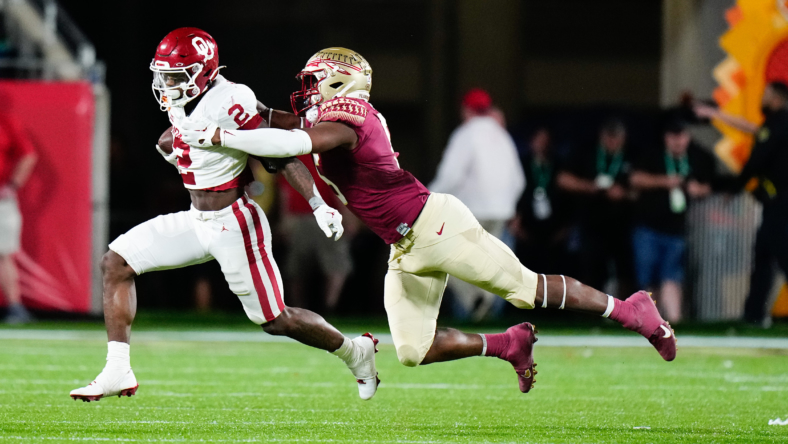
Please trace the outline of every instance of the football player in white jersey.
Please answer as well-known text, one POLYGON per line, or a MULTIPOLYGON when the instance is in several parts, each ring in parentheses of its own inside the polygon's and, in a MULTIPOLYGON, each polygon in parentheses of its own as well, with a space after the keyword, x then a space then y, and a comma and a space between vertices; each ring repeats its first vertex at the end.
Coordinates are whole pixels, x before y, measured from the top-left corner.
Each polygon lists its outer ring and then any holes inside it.
MULTIPOLYGON (((281 276, 271 253, 271 232, 265 215, 260 207, 245 194, 244 188, 252 179, 245 152, 223 147, 195 148, 183 143, 177 130, 171 127, 160 139, 156 149, 177 168, 191 196, 191 210, 160 216, 138 225, 112 242, 101 263, 104 286, 104 312, 109 341, 106 366, 93 382, 70 392, 72 398, 91 402, 107 396, 133 396, 139 386, 130 365, 129 345, 131 325, 136 314, 136 295, 134 277, 142 273, 183 267, 217 259, 231 289, 238 297, 248 317, 270 334, 287 336, 305 344, 332 352, 345 362, 357 380, 360 398, 369 399, 374 395, 379 382, 375 365, 376 341, 369 333, 350 340, 314 312, 284 306, 281 276)), ((154 72, 153 90, 157 100, 174 126, 191 117, 210 121, 224 129, 253 129, 268 124, 258 112, 258 100, 248 87, 230 82, 219 75, 218 48, 210 34, 195 28, 180 28, 167 35, 159 45, 150 68, 154 72)), ((309 202, 319 225, 328 237, 342 235, 341 215, 323 201, 308 170, 300 161, 292 158, 277 161, 276 167, 309 202)))

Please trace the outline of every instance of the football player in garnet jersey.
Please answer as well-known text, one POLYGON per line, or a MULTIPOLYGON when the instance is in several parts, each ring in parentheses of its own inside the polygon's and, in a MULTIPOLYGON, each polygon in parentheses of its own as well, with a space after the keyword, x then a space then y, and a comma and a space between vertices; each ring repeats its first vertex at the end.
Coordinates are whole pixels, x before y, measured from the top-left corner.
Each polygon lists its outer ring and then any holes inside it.
MULTIPOLYGON (((283 157, 312 153, 319 173, 351 211, 392 247, 385 283, 385 305, 397 354, 402 364, 412 366, 476 356, 494 356, 510 362, 516 370, 521 391, 526 393, 532 388, 536 372, 532 354, 536 331, 530 323, 519 324, 500 334, 467 334, 454 329, 436 329, 436 319, 448 275, 453 275, 502 297, 518 308, 548 308, 567 309, 611 318, 646 337, 666 361, 674 360, 676 352, 676 340, 670 325, 662 319, 649 294, 641 291, 621 301, 562 275, 538 275, 521 265, 511 250, 484 230, 466 207, 453 196, 430 192, 410 174, 399 167, 385 119, 369 102, 372 70, 366 60, 358 54, 345 48, 328 48, 316 53, 297 76, 302 82, 302 89, 291 96, 295 114, 305 114, 312 127, 292 130, 273 129, 238 130, 219 128, 212 122, 189 120, 176 124, 184 140, 193 146, 208 147, 214 146, 229 147, 260 156, 283 157)), ((280 127, 299 128, 298 119, 281 117, 280 127)))
MULTIPOLYGON (((104 286, 104 311, 109 343, 106 367, 90 385, 71 391, 71 398, 89 401, 112 395, 134 395, 138 385, 130 364, 129 350, 130 328, 136 312, 135 276, 147 272, 177 268, 217 259, 231 289, 239 298, 248 317, 270 334, 287 336, 308 345, 326 350, 340 357, 356 377, 361 398, 369 400, 375 393, 378 383, 375 365, 376 340, 369 334, 350 340, 314 312, 285 306, 279 270, 271 254, 271 232, 265 215, 260 207, 245 194, 244 187, 252 180, 246 152, 228 148, 203 149, 185 144, 177 130, 167 130, 156 147, 169 162, 176 166, 191 197, 191 210, 161 216, 138 225, 112 242, 101 263, 104 286)), ((153 89, 158 102, 176 127, 187 117, 203 119, 223 129, 252 129, 266 123, 257 111, 258 103, 253 92, 246 86, 230 82, 219 75, 218 48, 210 34, 195 28, 180 28, 167 35, 159 45, 150 67, 154 74, 153 89)), ((324 203, 308 170, 300 161, 292 158, 277 161, 286 178, 311 204, 318 224, 329 238, 333 233, 339 239, 343 230, 339 213, 324 203)))

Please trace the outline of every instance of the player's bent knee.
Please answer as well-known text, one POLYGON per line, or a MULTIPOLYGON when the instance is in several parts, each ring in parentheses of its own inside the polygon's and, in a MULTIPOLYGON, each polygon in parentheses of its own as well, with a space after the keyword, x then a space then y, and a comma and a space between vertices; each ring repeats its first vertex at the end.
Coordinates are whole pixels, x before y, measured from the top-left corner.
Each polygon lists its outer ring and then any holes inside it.
POLYGON ((402 345, 396 349, 398 358, 401 363, 402 364, 409 367, 414 367, 419 365, 423 360, 424 356, 419 353, 415 348, 409 345, 402 345))
MULTIPOLYGON (((260 325, 266 333, 277 336, 288 335, 289 332, 293 324, 293 318, 292 311, 285 307, 286 308, 273 319, 265 321, 260 325)), ((251 321, 260 324, 257 319, 255 319, 250 316, 249 317, 251 321)))
POLYGON ((103 256, 101 260, 100 267, 105 279, 118 280, 123 280, 133 278, 136 274, 132 268, 127 264, 124 258, 112 250, 108 250, 103 256))

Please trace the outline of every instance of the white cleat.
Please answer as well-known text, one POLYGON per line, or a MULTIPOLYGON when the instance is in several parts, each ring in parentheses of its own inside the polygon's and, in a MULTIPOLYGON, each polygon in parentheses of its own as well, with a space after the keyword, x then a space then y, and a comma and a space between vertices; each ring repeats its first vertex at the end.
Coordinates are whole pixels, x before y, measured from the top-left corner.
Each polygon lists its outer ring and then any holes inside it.
POLYGON ((380 382, 376 368, 375 361, 375 355, 378 351, 376 345, 380 342, 369 333, 363 335, 352 339, 352 342, 363 350, 362 357, 359 362, 353 365, 347 365, 357 380, 360 399, 369 400, 375 395, 378 386, 380 382))
POLYGON ((131 369, 124 373, 117 371, 109 370, 105 368, 96 378, 93 382, 86 386, 71 391, 70 396, 75 400, 80 399, 85 402, 98 401, 103 397, 116 396, 120 397, 125 396, 130 397, 136 393, 138 385, 135 375, 131 369))

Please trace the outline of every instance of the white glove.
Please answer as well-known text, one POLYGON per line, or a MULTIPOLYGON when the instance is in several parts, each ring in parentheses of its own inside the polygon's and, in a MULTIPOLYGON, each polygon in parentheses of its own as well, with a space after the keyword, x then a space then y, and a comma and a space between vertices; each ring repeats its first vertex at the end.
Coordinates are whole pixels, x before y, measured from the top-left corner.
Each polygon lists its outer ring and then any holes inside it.
POLYGON ((342 216, 339 211, 325 204, 322 204, 316 208, 313 212, 314 215, 320 228, 329 239, 335 232, 334 241, 339 240, 344 233, 344 229, 342 225, 342 216))
POLYGON ((180 133, 182 141, 192 147, 203 148, 213 147, 212 139, 218 127, 215 123, 205 120, 194 122, 189 119, 185 119, 176 127, 180 133))
POLYGON ((163 156, 166 161, 177 167, 178 159, 177 155, 176 148, 173 148, 171 153, 169 154, 168 154, 161 149, 157 143, 156 147, 157 151, 163 156))

